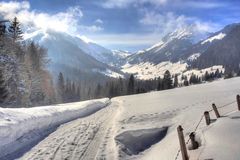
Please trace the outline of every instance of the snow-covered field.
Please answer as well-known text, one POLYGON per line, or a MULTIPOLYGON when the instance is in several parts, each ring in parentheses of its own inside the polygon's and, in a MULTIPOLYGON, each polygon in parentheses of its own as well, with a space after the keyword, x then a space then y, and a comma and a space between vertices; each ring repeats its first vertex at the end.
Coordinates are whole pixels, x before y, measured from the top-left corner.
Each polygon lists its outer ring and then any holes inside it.
POLYGON ((162 62, 156 65, 148 62, 144 63, 137 64, 131 65, 132 64, 127 64, 122 67, 122 71, 126 73, 135 74, 135 76, 136 78, 145 80, 150 79, 158 78, 159 76, 161 77, 163 76, 165 71, 168 70, 172 73, 177 74, 177 73, 181 73, 187 69, 187 64, 185 63, 180 62, 174 63, 167 61, 166 62, 162 62))
MULTIPOLYGON (((176 129, 178 125, 182 125, 187 141, 190 132, 194 131, 205 110, 210 110, 213 102, 218 106, 224 105, 230 102, 235 101, 236 95, 240 93, 240 78, 235 78, 233 79, 216 81, 216 82, 197 85, 169 90, 138 95, 128 96, 115 98, 113 101, 118 101, 121 103, 120 108, 120 112, 117 123, 118 128, 117 135, 131 131, 136 131, 133 137, 139 137, 138 142, 135 146, 141 144, 141 139, 145 139, 142 137, 148 137, 149 133, 146 133, 146 129, 162 129, 162 137, 159 137, 159 142, 149 148, 146 147, 145 150, 136 155, 134 153, 135 149, 130 145, 128 149, 129 144, 124 144, 118 143, 117 147, 119 148, 119 159, 133 159, 170 160, 175 159, 179 146, 176 129), (164 128, 167 128, 167 133, 163 133, 165 132, 164 128), (132 156, 129 155, 129 149, 132 156)), ((230 137, 234 138, 238 137, 239 127, 236 128, 227 126, 228 131, 222 132, 217 132, 225 129, 223 128, 217 128, 227 123, 232 123, 232 125, 236 125, 240 123, 226 117, 217 121, 208 127, 207 128, 204 121, 201 122, 199 127, 197 130, 197 135, 201 142, 201 146, 198 150, 190 151, 190 159, 204 159, 211 159, 226 159, 230 155, 229 159, 239 159, 239 152, 235 152, 236 149, 227 148, 235 140, 230 137), (226 134, 230 135, 228 137, 224 138, 222 142, 217 140, 218 136, 220 138, 226 134), (217 136, 216 137, 212 139, 213 136, 217 136)), ((237 110, 237 106, 236 102, 220 110, 220 114, 221 114, 237 110)), ((240 143, 233 145, 240 150, 240 143)), ((216 118, 211 112, 211 117, 216 118)), ((151 138, 155 138, 154 134, 151 138)), ((177 158, 181 159, 181 155, 177 158)), ((127 139, 130 136, 126 136, 127 139)))
MULTIPOLYGON (((145 80, 157 78, 160 76, 162 78, 166 70, 169 70, 172 75, 176 74, 180 74, 180 76, 178 76, 180 82, 181 80, 182 75, 189 77, 187 78, 189 79, 192 73, 200 77, 204 75, 207 70, 209 74, 210 73, 215 73, 216 70, 219 69, 219 72, 224 72, 224 69, 222 65, 214 66, 207 68, 199 70, 195 69, 187 70, 187 63, 183 62, 178 62, 174 63, 167 61, 163 62, 162 62, 156 65, 148 62, 144 63, 136 64, 132 65, 130 64, 126 64, 123 66, 122 67, 122 71, 126 73, 133 74, 135 74, 135 77, 139 79, 145 80)), ((191 57, 192 59, 198 57, 191 57)))
MULTIPOLYGON (((200 144, 199 150, 187 150, 191 159, 206 159, 229 160, 237 160, 239 157, 240 144, 237 140, 239 136, 240 128, 240 113, 237 112, 236 95, 240 93, 240 78, 234 78, 226 80, 220 80, 214 82, 162 91, 136 95, 118 97, 111 99, 111 104, 107 107, 105 107, 91 115, 63 124, 32 148, 28 150, 25 154, 20 156, 20 159, 26 160, 39 159, 53 159, 57 160, 66 159, 87 159, 107 159, 111 160, 116 159, 122 160, 129 159, 133 160, 137 159, 148 160, 170 160, 175 159, 179 149, 179 143, 176 129, 179 124, 184 128, 185 139, 187 142, 189 133, 195 130, 205 110, 211 110, 211 104, 214 103, 219 107, 229 103, 226 107, 219 109, 220 114, 225 116, 213 122, 207 127, 203 118, 199 126, 196 130, 196 138, 200 144)), ((101 99, 104 107, 108 101, 107 99, 101 99)), ((216 119, 214 114, 210 112, 211 118, 216 119)), ((177 159, 182 159, 180 153, 177 159)), ((4 115, 8 115, 6 111, 4 115)))

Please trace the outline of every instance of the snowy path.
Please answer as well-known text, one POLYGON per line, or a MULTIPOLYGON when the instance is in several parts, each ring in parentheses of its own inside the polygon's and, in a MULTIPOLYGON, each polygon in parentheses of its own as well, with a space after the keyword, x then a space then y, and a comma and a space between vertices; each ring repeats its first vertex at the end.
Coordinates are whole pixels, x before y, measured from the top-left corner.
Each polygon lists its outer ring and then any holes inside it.
POLYGON ((31 159, 40 160, 47 160, 49 159, 54 160, 58 160, 62 159, 67 160, 67 159, 71 160, 80 159, 98 159, 98 157, 102 159, 111 157, 111 151, 115 156, 114 150, 110 151, 115 147, 111 147, 105 143, 110 143, 111 138, 113 143, 113 137, 110 136, 112 131, 113 131, 112 126, 113 119, 114 119, 117 112, 118 106, 115 101, 115 105, 114 103, 107 107, 102 109, 94 114, 87 117, 78 119, 65 124, 60 126, 58 129, 43 140, 23 156, 19 159, 28 160, 33 160, 31 159), (107 157, 106 156, 106 152, 108 152, 107 157))

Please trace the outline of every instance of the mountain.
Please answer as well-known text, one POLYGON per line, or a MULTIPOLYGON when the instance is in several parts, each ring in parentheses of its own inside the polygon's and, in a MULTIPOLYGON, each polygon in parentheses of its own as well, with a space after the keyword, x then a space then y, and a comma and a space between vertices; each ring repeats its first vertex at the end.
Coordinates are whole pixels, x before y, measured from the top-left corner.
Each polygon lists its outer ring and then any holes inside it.
POLYGON ((120 51, 116 52, 115 50, 113 51, 110 50, 105 48, 104 47, 97 44, 93 42, 87 42, 78 37, 71 37, 74 39, 74 43, 82 50, 87 54, 93 57, 100 62, 107 64, 111 66, 115 66, 117 64, 124 58, 126 57, 122 56, 124 51, 120 51))
POLYGON ((165 61, 174 61, 178 60, 185 51, 197 41, 199 41, 200 37, 202 38, 205 33, 200 33, 196 31, 195 31, 193 26, 188 26, 190 27, 183 28, 176 30, 173 32, 168 34, 162 38, 160 42, 147 49, 140 51, 139 51, 128 58, 128 62, 131 64, 135 64, 143 62, 150 62, 156 64, 158 64, 165 61))
POLYGON ((103 79, 104 76, 112 77, 116 77, 123 76, 123 73, 116 68, 103 63, 104 62, 111 59, 112 52, 96 44, 92 43, 88 43, 77 37, 72 36, 65 33, 53 31, 54 30, 39 30, 27 35, 25 39, 31 39, 48 49, 48 55, 50 60, 49 69, 55 77, 59 72, 63 72, 66 76, 72 79, 78 80, 84 73, 84 78, 91 79, 97 79, 95 78, 103 79), (98 61, 101 59, 103 62, 98 61))
POLYGON ((218 66, 218 68, 222 70, 222 66, 238 72, 239 68, 240 54, 240 24, 231 24, 219 31, 211 34, 207 37, 207 33, 203 33, 198 31, 192 26, 176 30, 163 37, 160 42, 147 49, 134 53, 118 50, 110 50, 92 42, 86 42, 80 38, 63 33, 51 31, 38 31, 30 35, 30 38, 38 42, 47 48, 49 52, 49 56, 52 62, 49 68, 53 71, 54 75, 61 71, 70 74, 74 77, 79 77, 78 74, 83 72, 90 74, 88 79, 95 79, 96 75, 102 76, 115 77, 123 76, 126 73, 135 74, 137 78, 146 79, 153 78, 163 74, 165 70, 169 70, 174 74, 178 74, 184 72, 188 69, 196 69, 200 70, 214 66, 218 66))
POLYGON ((240 55, 240 23, 235 23, 237 24, 232 24, 227 26, 221 30, 213 34, 206 39, 199 42, 188 49, 182 58, 188 60, 188 62, 192 68, 200 68, 200 69, 208 67, 215 65, 222 65, 233 70, 238 71, 239 69, 240 55), (194 56, 192 55, 197 55, 197 58, 191 60, 190 56, 194 56))
POLYGON ((115 58, 116 62, 115 60, 115 63, 111 63, 113 64, 109 63, 113 66, 117 66, 115 67, 121 68, 121 66, 125 64, 127 60, 128 57, 132 55, 132 53, 127 51, 119 50, 112 50, 112 53, 115 58))

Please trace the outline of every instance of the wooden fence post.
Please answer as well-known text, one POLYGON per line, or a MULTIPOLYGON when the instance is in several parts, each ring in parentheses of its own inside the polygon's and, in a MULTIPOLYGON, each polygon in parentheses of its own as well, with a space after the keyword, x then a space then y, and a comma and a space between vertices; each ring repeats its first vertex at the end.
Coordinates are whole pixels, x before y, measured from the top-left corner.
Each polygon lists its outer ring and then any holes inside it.
POLYGON ((220 115, 217 108, 215 104, 213 102, 212 107, 213 109, 217 118, 220 118, 220 115))
POLYGON ((183 133, 183 129, 181 125, 180 124, 177 128, 178 135, 180 146, 180 148, 182 156, 182 160, 189 160, 189 158, 187 154, 187 151, 185 142, 183 133))
POLYGON ((208 111, 205 111, 204 114, 207 126, 208 125, 210 124, 210 115, 208 111))
POLYGON ((238 106, 238 110, 240 111, 240 96, 238 94, 236 97, 238 106))

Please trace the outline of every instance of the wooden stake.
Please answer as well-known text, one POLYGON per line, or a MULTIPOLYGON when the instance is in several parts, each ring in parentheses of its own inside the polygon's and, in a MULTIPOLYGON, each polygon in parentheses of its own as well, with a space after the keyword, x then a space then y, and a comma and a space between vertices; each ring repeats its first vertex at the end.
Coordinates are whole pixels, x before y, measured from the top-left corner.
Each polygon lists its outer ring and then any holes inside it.
POLYGON ((181 125, 180 124, 177 128, 178 136, 180 145, 180 149, 182 154, 182 160, 189 160, 189 158, 187 154, 187 151, 185 142, 183 133, 183 129, 181 125))
POLYGON ((238 110, 240 111, 240 96, 238 94, 236 97, 238 106, 238 110))
POLYGON ((208 125, 210 125, 210 115, 208 111, 205 111, 204 114, 207 126, 208 125))
POLYGON ((220 118, 220 115, 217 108, 215 104, 213 102, 212 107, 213 109, 217 118, 220 118))

